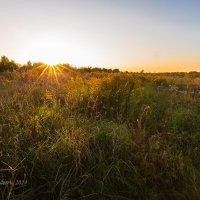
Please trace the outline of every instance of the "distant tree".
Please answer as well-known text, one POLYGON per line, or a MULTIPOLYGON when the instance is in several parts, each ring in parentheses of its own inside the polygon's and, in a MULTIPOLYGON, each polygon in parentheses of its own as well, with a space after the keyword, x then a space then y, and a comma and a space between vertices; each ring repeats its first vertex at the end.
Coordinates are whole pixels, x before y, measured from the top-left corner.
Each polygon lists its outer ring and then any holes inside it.
POLYGON ((2 56, 0 62, 0 72, 2 72, 7 71, 9 64, 10 61, 9 60, 6 56, 2 56))
POLYGON ((28 61, 28 62, 21 67, 20 67, 19 71, 25 71, 29 70, 33 68, 33 65, 31 61, 28 61))
POLYGON ((144 72, 143 68, 140 72, 142 75, 144 72))
POLYGON ((119 69, 113 69, 113 73, 119 73, 120 72, 119 69))
POLYGON ((194 78, 200 77, 200 72, 194 71, 192 71, 188 73, 189 75, 189 77, 194 78))
POLYGON ((83 73, 85 72, 89 73, 96 72, 102 73, 100 72, 111 73, 116 73, 120 72, 119 69, 115 69, 111 70, 113 69, 104 68, 94 67, 95 68, 89 67, 83 67, 79 68, 79 71, 83 73))
POLYGON ((33 66, 32 62, 30 61, 28 61, 26 65, 28 68, 32 68, 33 66))
POLYGON ((107 72, 109 70, 105 68, 102 69, 103 72, 107 72))
POLYGON ((0 60, 0 72, 9 71, 13 71, 17 69, 18 69, 19 65, 14 62, 16 61, 12 60, 10 61, 6 56, 2 56, 0 60))

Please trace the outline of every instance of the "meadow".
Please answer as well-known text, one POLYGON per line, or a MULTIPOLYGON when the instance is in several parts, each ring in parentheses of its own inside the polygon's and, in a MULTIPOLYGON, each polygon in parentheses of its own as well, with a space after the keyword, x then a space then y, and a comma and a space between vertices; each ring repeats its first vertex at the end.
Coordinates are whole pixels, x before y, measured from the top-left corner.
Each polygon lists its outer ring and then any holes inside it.
POLYGON ((88 68, 77 69, 69 65, 62 65, 55 67, 36 65, 38 66, 15 68, 0 72, 0 200, 64 200, 73 199, 126 200, 131 199, 146 200, 195 200, 200 199, 200 73, 196 72, 186 73, 130 73, 117 70, 104 70, 88 68))

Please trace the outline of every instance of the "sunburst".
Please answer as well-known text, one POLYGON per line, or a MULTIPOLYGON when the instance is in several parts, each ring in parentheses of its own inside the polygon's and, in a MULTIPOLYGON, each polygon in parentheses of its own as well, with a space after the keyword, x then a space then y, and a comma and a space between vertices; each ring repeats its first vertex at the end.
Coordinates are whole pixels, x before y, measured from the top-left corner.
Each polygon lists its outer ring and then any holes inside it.
POLYGON ((37 79, 37 81, 42 78, 46 78, 47 80, 56 81, 57 84, 59 84, 59 78, 60 76, 64 76, 64 70, 71 71, 71 69, 61 64, 53 65, 42 64, 35 68, 36 70, 41 69, 42 69, 42 70, 37 79))

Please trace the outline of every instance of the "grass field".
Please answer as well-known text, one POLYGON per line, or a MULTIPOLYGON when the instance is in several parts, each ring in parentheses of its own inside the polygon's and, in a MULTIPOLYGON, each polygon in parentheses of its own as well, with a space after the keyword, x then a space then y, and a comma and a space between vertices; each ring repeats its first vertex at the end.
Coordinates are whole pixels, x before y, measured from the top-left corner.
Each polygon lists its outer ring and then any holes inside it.
POLYGON ((66 200, 71 199, 126 200, 130 199, 165 200, 171 199, 184 200, 200 200, 200 73, 169 73, 157 74, 143 73, 99 72, 76 69, 70 66, 56 69, 50 67, 46 70, 39 68, 0 73, 0 199, 5 200, 66 200))

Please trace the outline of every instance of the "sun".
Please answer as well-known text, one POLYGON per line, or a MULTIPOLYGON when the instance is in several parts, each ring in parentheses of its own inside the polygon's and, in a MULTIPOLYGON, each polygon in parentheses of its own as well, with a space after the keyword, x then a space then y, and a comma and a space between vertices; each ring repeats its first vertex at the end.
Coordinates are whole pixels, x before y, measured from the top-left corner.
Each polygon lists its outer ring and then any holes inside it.
POLYGON ((96 49, 94 44, 90 44, 86 41, 81 38, 76 38, 73 34, 72 37, 68 37, 55 30, 50 33, 40 33, 31 35, 31 39, 29 38, 25 38, 23 44, 18 47, 17 52, 16 60, 22 63, 26 63, 28 59, 34 62, 42 62, 50 64, 51 67, 59 63, 71 63, 79 67, 81 66, 85 66, 100 65, 99 61, 104 60, 104 55, 101 54, 98 49, 96 49))

